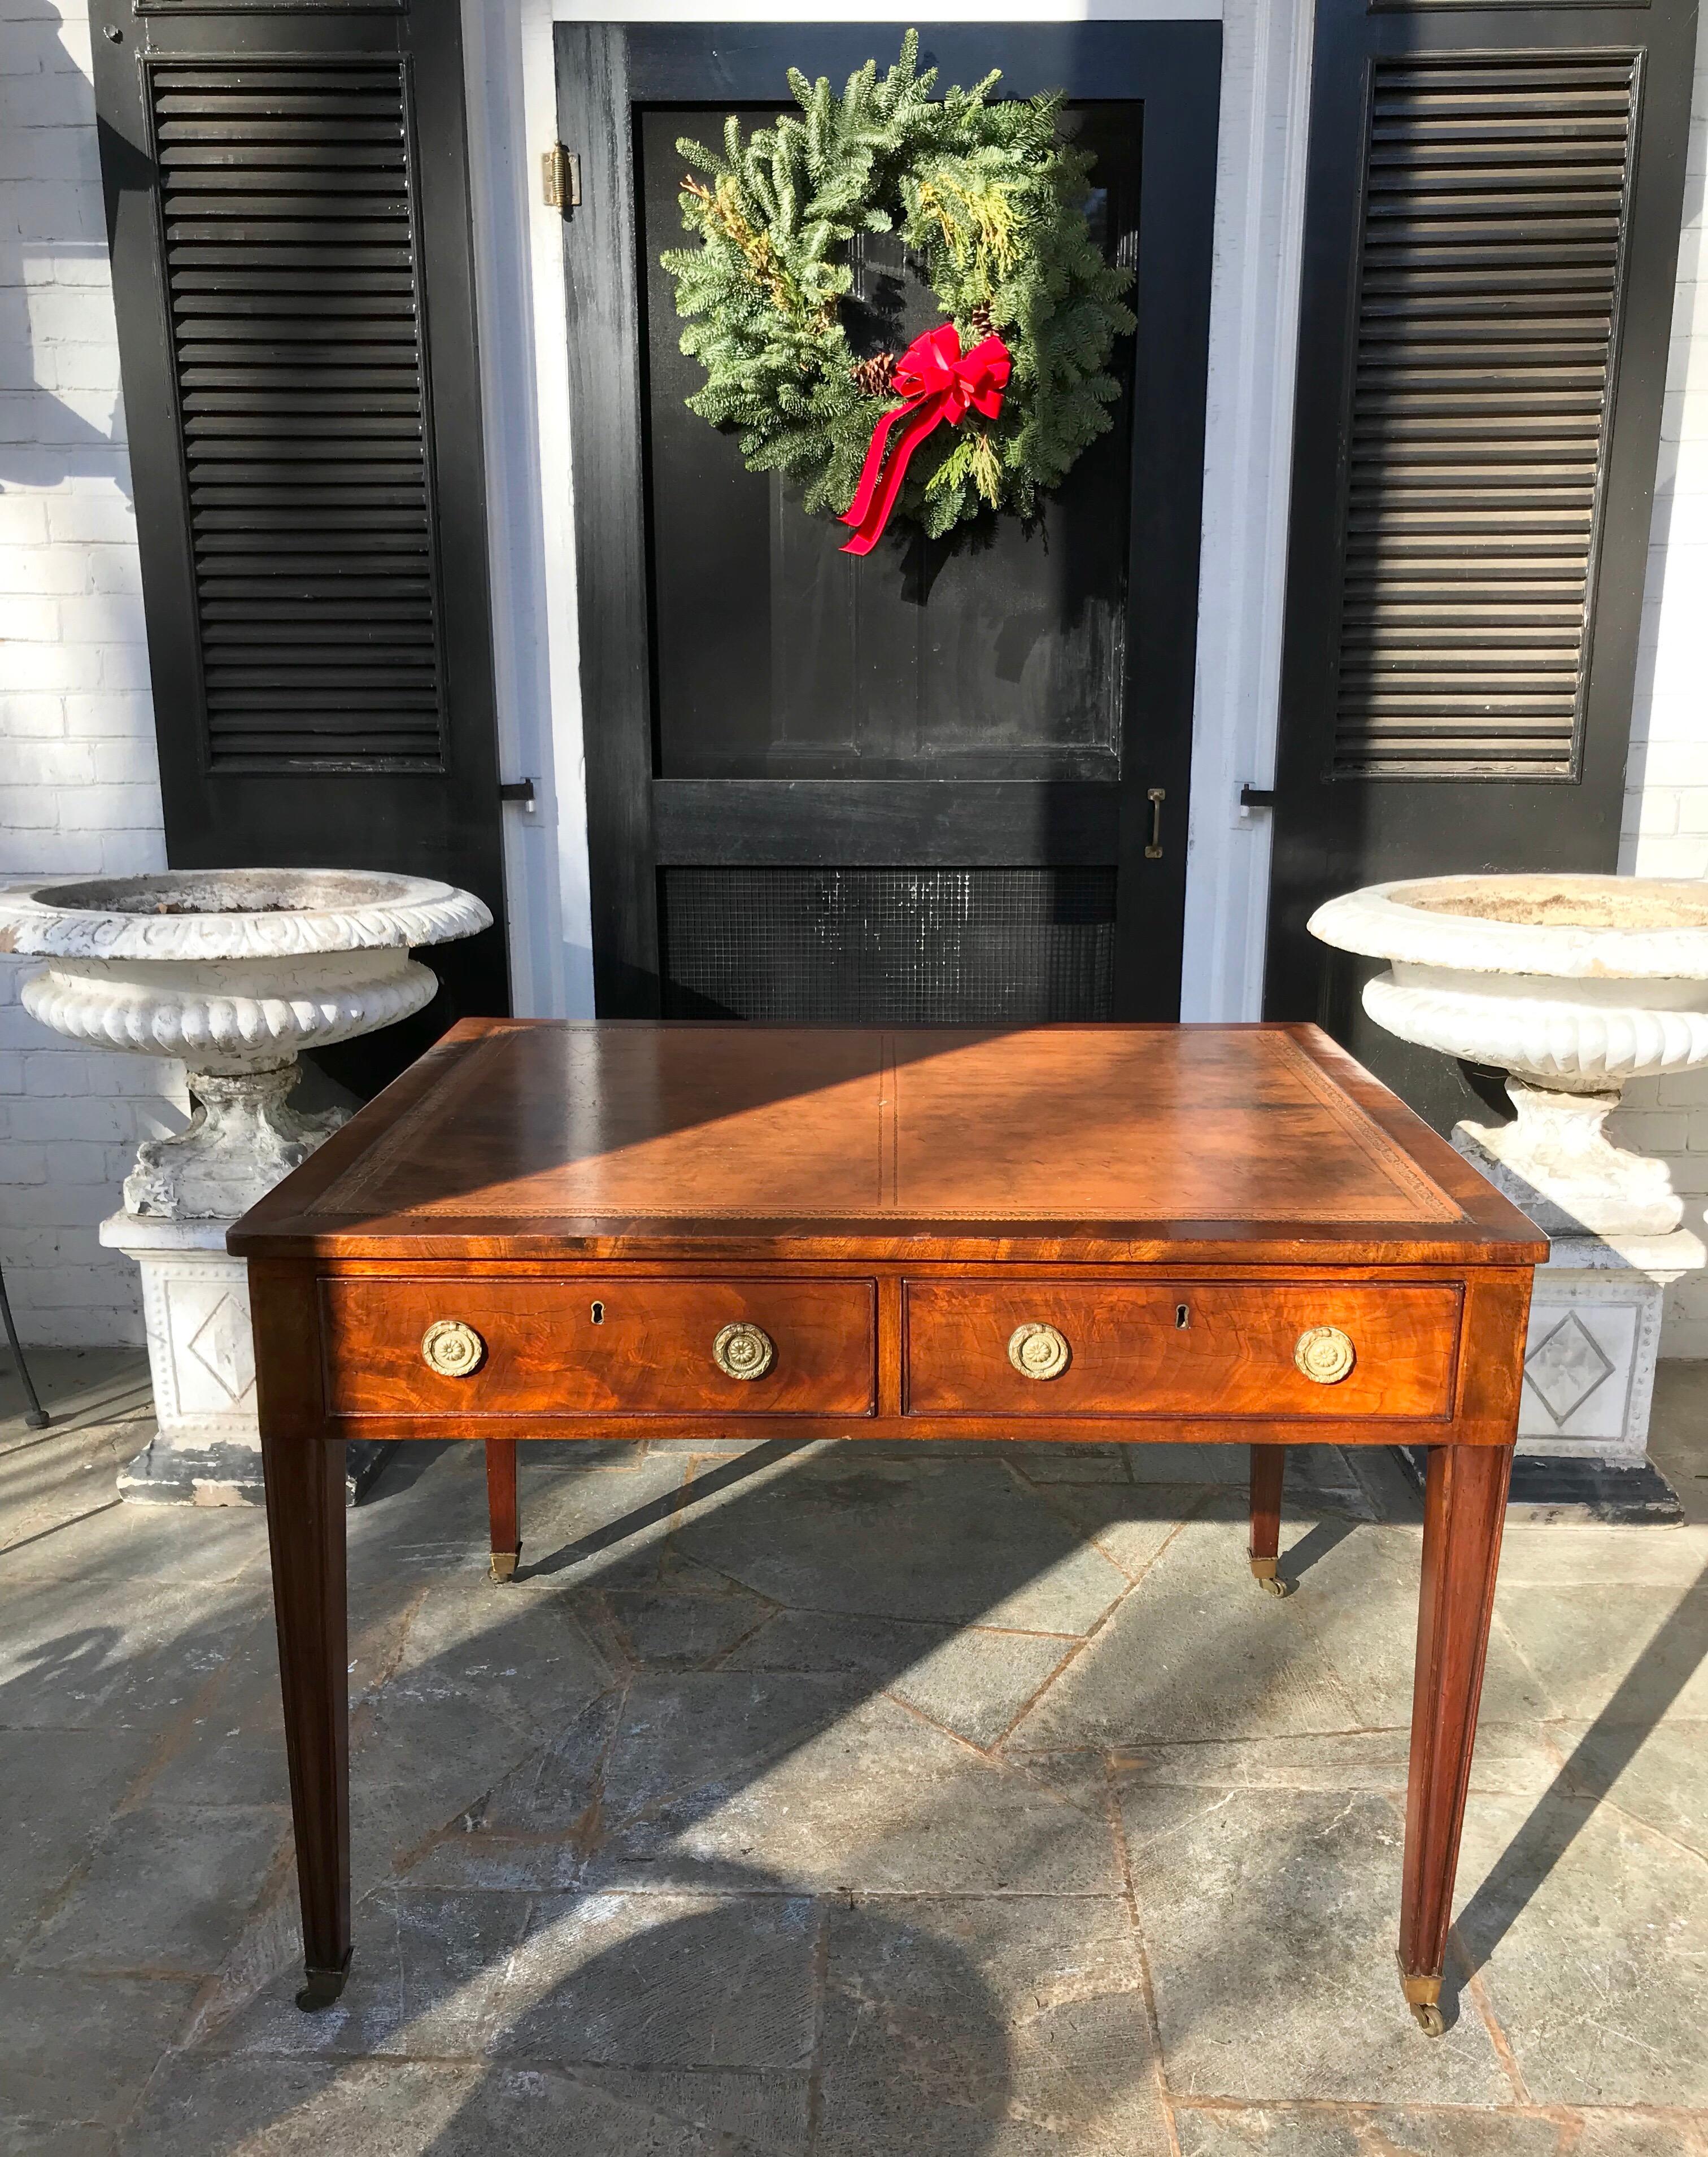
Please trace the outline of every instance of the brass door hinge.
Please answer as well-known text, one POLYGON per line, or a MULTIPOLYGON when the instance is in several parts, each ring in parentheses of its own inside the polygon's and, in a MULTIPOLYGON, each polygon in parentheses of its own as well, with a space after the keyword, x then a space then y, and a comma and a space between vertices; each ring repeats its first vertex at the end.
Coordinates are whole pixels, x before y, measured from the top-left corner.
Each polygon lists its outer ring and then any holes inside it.
POLYGON ((566 212, 581 205, 580 157, 559 142, 542 154, 542 184, 544 205, 566 212))

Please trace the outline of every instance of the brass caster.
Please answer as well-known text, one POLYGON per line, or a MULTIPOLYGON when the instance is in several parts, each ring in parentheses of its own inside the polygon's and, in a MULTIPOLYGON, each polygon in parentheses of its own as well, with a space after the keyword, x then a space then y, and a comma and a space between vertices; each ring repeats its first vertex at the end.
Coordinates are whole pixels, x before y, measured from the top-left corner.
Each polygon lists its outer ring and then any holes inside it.
POLYGON ((1252 1557, 1249 1562, 1253 1578, 1264 1592, 1278 1598, 1285 1596, 1290 1592, 1288 1583, 1279 1578, 1277 1572, 1278 1559, 1252 1557))
POLYGON ((1413 2017, 1424 2035, 1432 2038, 1442 2036, 1446 2027, 1444 2019, 1438 2003, 1442 1984, 1440 1975, 1408 1975, 1402 1961, 1398 1962, 1402 1991, 1413 2017))
POLYGON ((318 1969, 306 1966, 306 1982, 296 1995, 296 2004, 301 2011, 311 2014, 323 2011, 336 2003, 345 1986, 349 1969, 350 1958, 347 1954, 342 1965, 336 1969, 318 1969))
POLYGON ((490 1566, 490 1578, 496 1585, 510 1582, 515 1574, 519 1561, 519 1550, 507 1552, 493 1552, 491 1555, 490 1566))

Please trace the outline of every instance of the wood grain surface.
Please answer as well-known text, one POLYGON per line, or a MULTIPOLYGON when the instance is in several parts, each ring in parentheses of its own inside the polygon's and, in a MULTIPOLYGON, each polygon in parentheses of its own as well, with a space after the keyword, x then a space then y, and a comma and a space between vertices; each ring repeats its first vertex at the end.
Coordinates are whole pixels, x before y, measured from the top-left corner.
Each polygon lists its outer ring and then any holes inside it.
POLYGON ((328 1398, 334 1414, 477 1417, 496 1414, 612 1417, 725 1412, 743 1416, 811 1413, 841 1417, 869 1415, 874 1403, 874 1285, 869 1282, 645 1280, 618 1276, 568 1284, 546 1281, 332 1279, 322 1283, 322 1339, 328 1398), (776 1347, 773 1367, 757 1379, 730 1378, 713 1362, 713 1343, 723 1326, 744 1321, 761 1327, 776 1347), (441 1319, 462 1321, 480 1336, 486 1352, 468 1376, 445 1377, 427 1366, 421 1345, 428 1327, 441 1319))
POLYGON ((1273 1284, 1233 1287, 1148 1280, 1142 1285, 1057 1284, 908 1284, 905 1300, 907 1412, 913 1414, 1070 1417, 1076 1414, 1149 1416, 1445 1418, 1452 1412, 1462 1297, 1457 1288, 1273 1284), (1014 1367, 1006 1346, 1016 1328, 1032 1321, 1054 1326, 1069 1343, 1070 1362, 1058 1377, 1035 1380, 1014 1367), (1338 1327, 1355 1345, 1351 1372, 1335 1383, 1314 1382, 1296 1367, 1294 1348, 1309 1328, 1338 1327))
POLYGON ((1399 1946, 1402 1978, 1438 1978, 1443 1969, 1513 1455, 1510 1445, 1489 1449, 1440 1446, 1430 1449, 1427 1479, 1399 1946))
POLYGON ((232 1231, 232 1249, 513 1257, 545 1248, 638 1259, 698 1243, 761 1256, 940 1256, 1051 1254, 1143 1263, 1162 1246, 1262 1260, 1334 1247, 1350 1262, 1460 1254, 1509 1265, 1545 1250, 1531 1226, 1432 1132, 1310 1027, 1069 1026, 1002 1031, 467 1022, 358 1116, 232 1231))
POLYGON ((334 1998, 350 1955, 342 1447, 347 1435, 485 1439, 495 1578, 512 1573, 518 1546, 515 1441, 576 1434, 713 1441, 785 1428, 789 1438, 1250 1443, 1253 1573, 1275 1579, 1286 1445, 1422 1443, 1431 1448, 1400 1949, 1407 1999, 1433 2027, 1519 1394, 1533 1271, 1547 1243, 1448 1146, 1312 1027, 1258 1027, 893 1032, 468 1022, 456 1029, 237 1224, 229 1247, 250 1257, 275 1592, 309 1983, 304 2005, 334 1998), (721 1329, 743 1321, 767 1333, 775 1357, 760 1378, 731 1378, 713 1354, 721 1329), (1053 1326, 1068 1342, 1065 1367, 1042 1379, 1015 1369, 1009 1340, 1021 1325, 1053 1326), (1314 1382, 1293 1360, 1303 1332, 1340 1330, 1355 1356, 1335 1382, 1314 1382), (440 1320, 480 1336, 466 1376, 430 1367, 423 1337, 440 1320))

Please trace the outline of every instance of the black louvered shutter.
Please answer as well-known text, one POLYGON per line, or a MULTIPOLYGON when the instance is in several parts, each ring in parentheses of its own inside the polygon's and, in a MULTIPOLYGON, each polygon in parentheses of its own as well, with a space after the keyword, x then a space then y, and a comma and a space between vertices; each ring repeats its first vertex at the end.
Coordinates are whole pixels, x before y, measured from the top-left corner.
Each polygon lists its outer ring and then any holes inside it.
MULTIPOLYGON (((98 2, 94 21, 98 100, 169 855, 174 866, 319 865, 374 867, 441 877, 478 891, 502 923, 501 855, 460 33, 455 0, 369 6, 98 2)), ((508 1007, 502 928, 435 958, 445 991, 421 1020, 346 1057, 345 1075, 371 1084, 458 1015, 508 1007)))
POLYGON ((1694 4, 1460 7, 1319 0, 1266 999, 1270 1016, 1316 1017, 1445 1128, 1469 1098, 1451 1066, 1383 1037, 1364 1017, 1356 994, 1370 967, 1314 944, 1304 924, 1321 898, 1359 884, 1404 876, 1486 869, 1615 868, 1680 224, 1695 33, 1694 4))

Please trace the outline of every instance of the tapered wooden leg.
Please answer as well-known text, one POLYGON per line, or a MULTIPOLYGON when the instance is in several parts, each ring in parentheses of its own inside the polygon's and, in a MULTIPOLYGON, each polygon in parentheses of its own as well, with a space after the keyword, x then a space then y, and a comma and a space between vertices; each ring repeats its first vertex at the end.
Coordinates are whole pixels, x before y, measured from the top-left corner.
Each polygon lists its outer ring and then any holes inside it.
POLYGON ((1438 2000, 1513 1452, 1511 1446, 1438 1445, 1430 1449, 1428 1472, 1399 1948, 1400 1974, 1406 1998, 1425 2032, 1438 2036, 1443 2026, 1438 2000))
POLYGON ((1252 1573, 1262 1588, 1273 1595, 1284 1595, 1288 1590, 1278 1573, 1281 1505, 1286 1455, 1284 1445, 1251 1445, 1250 1496, 1251 1524, 1249 1556, 1252 1573))
POLYGON ((517 1490, 517 1440, 486 1439, 485 1444, 490 1528, 491 1573, 495 1583, 512 1578, 519 1559, 520 1544, 517 1490))
POLYGON ((263 1417, 263 1456, 285 1722, 301 1911, 306 1982, 297 1995, 297 2005, 311 2012, 330 2005, 343 1989, 351 1954, 348 1790, 347 1640, 345 1557, 345 1444, 294 1434, 269 1437, 263 1417))

